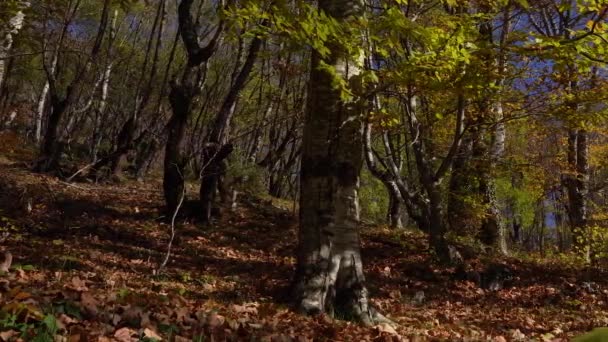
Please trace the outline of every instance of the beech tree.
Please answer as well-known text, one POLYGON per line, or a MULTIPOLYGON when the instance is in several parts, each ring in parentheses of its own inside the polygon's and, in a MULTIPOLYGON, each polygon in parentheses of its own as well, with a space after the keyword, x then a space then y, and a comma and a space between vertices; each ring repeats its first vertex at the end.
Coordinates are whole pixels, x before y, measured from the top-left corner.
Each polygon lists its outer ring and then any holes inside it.
MULTIPOLYGON (((294 288, 297 308, 306 314, 332 313, 336 310, 344 311, 367 324, 372 324, 374 320, 366 287, 360 250, 359 225, 359 201, 358 197, 359 175, 362 164, 362 127, 360 119, 361 105, 356 98, 345 99, 340 88, 335 86, 336 82, 354 82, 361 71, 362 60, 341 42, 331 41, 328 45, 329 52, 324 56, 318 51, 312 52, 309 86, 304 128, 300 183, 300 221, 298 251, 294 288)), ((362 34, 350 26, 363 14, 363 3, 358 1, 338 1, 320 0, 318 9, 338 24, 343 31, 357 39, 362 34)))

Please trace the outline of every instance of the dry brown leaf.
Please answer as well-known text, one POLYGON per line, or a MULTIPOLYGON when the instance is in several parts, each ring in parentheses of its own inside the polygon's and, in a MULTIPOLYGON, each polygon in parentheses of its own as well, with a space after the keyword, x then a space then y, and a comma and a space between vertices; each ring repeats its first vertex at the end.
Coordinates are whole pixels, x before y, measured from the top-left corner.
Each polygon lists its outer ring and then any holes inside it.
POLYGON ((67 326, 67 325, 74 324, 79 322, 78 320, 71 317, 65 314, 61 314, 59 317, 59 321, 63 323, 63 324, 67 326))
POLYGON ((157 341, 162 341, 162 337, 156 333, 156 332, 148 328, 145 328, 143 332, 145 338, 146 337, 152 339, 159 340, 157 341))
POLYGON ((143 314, 143 310, 141 307, 128 305, 125 310, 122 314, 122 318, 126 321, 133 321, 140 322, 143 314))
POLYGON ((9 331, 0 332, 0 339, 3 341, 8 342, 11 338, 19 335, 19 332, 14 330, 7 330, 9 331))
POLYGON ((206 321, 206 325, 212 328, 215 328, 220 326, 225 323, 225 318, 222 316, 214 312, 211 312, 207 317, 206 321))
POLYGON ((516 341, 526 340, 526 335, 522 333, 519 329, 516 329, 511 332, 511 338, 516 341))
POLYGON ((132 329, 125 327, 122 328, 117 330, 114 334, 115 339, 120 342, 131 342, 139 340, 137 338, 133 338, 133 335, 135 335, 138 333, 132 329))
POLYGON ((382 323, 375 326, 375 328, 381 333, 388 333, 394 335, 398 335, 397 331, 389 324, 387 323, 382 323))
POLYGON ((84 291, 81 295, 81 304, 83 308, 89 314, 95 317, 98 313, 98 303, 96 299, 89 293, 84 291))
POLYGON ((28 298, 30 298, 33 296, 30 293, 21 291, 23 292, 21 292, 17 293, 13 298, 15 300, 24 300, 28 298))
POLYGON ((84 340, 80 334, 72 334, 74 335, 70 335, 67 340, 69 342, 80 342, 84 340))
POLYGON ((243 314, 257 314, 257 307, 251 304, 247 304, 241 305, 234 304, 233 306, 232 304, 232 308, 235 312, 243 314))
POLYGON ((175 310, 176 322, 180 323, 187 322, 190 312, 188 308, 184 306, 181 306, 176 309, 175 310))
POLYGON ((150 317, 151 313, 149 312, 144 312, 141 316, 140 322, 140 326, 144 328, 149 328, 154 327, 154 325, 151 320, 150 317))
POLYGON ((18 275, 18 279, 20 283, 24 282, 25 281, 29 278, 26 273, 26 271, 20 268, 16 270, 18 275))
POLYGON ((74 276, 71 280, 70 283, 65 286, 66 288, 79 292, 83 292, 88 291, 88 288, 85 281, 80 279, 78 276, 74 276))

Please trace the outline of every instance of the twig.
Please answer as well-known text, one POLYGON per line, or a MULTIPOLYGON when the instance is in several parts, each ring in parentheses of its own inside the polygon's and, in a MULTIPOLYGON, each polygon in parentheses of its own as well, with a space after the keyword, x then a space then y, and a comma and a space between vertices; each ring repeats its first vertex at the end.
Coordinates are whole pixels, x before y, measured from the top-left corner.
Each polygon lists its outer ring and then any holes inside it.
POLYGON ((74 177, 90 168, 96 164, 96 160, 95 162, 92 162, 86 165, 82 168, 77 171, 65 180, 68 182, 71 182, 74 177))
POLYGON ((93 188, 87 188, 83 187, 70 183, 59 180, 58 182, 64 185, 75 188, 82 190, 90 190, 93 188))
POLYGON ((154 273, 159 274, 166 266, 170 257, 172 245, 175 235, 175 221, 182 205, 184 200, 186 191, 186 187, 184 185, 182 192, 180 200, 173 214, 171 222, 171 234, 166 253, 165 257, 163 261, 158 268, 154 273))

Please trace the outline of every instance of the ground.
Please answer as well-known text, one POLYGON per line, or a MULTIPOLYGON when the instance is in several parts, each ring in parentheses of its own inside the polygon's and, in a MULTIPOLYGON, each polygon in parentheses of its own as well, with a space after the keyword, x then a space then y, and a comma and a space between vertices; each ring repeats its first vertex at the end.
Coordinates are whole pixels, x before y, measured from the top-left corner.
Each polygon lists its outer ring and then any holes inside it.
POLYGON ((290 311, 288 285, 293 272, 297 225, 290 202, 243 196, 235 210, 225 209, 218 223, 205 227, 177 218, 176 236, 167 266, 159 272, 158 267, 166 255, 171 226, 162 214, 161 184, 155 176, 143 183, 125 180, 118 184, 67 183, 55 177, 29 172, 28 165, 32 155, 5 142, 0 144, 0 231, 10 234, 0 246, 14 255, 11 271, 0 276, 0 341, 25 340, 52 341, 55 334, 55 341, 151 341, 157 339, 180 341, 388 341, 465 340, 476 341, 547 340, 562 341, 595 327, 608 325, 608 279, 604 270, 576 267, 558 259, 542 258, 511 258, 502 260, 516 273, 512 288, 486 292, 470 282, 454 280, 452 268, 438 266, 431 258, 423 234, 412 230, 396 231, 376 226, 365 226, 363 230, 363 254, 368 282, 374 305, 398 324, 395 329, 385 325, 367 327, 323 316, 305 317, 290 311))

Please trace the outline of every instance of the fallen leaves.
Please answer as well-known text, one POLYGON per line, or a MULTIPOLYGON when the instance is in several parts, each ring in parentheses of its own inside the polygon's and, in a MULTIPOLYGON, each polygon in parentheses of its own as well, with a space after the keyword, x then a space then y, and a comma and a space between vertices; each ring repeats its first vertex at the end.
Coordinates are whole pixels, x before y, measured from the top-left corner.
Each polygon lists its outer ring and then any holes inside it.
MULTIPOLYGON (((49 188, 45 193, 55 192, 69 203, 86 202, 86 215, 76 214, 72 219, 78 228, 65 231, 50 198, 41 197, 22 226, 44 225, 56 230, 52 238, 30 234, 19 240, 9 239, 7 248, 20 253, 16 258, 36 266, 31 269, 13 269, 2 279, 5 289, 0 291, 1 311, 15 316, 21 324, 39 324, 51 313, 56 319, 59 337, 64 341, 113 341, 166 340, 169 335, 177 342, 190 341, 196 336, 210 337, 216 340, 307 341, 318 339, 349 341, 420 341, 431 340, 516 341, 565 339, 595 326, 607 325, 608 294, 605 281, 578 281, 575 270, 508 259, 522 280, 516 287, 495 292, 481 290, 473 283, 453 281, 450 269, 434 265, 428 257, 426 239, 413 232, 396 233, 388 230, 366 229, 363 236, 367 278, 375 307, 394 318, 398 325, 380 324, 370 328, 324 316, 305 317, 292 312, 284 303, 294 263, 295 225, 283 211, 260 204, 241 203, 234 215, 228 215, 215 227, 203 230, 188 222, 180 222, 180 239, 166 274, 150 276, 166 241, 167 226, 155 220, 162 200, 157 190, 160 184, 106 185, 87 191, 88 183, 78 188, 66 187, 45 176, 33 176, 25 171, 8 172, 0 167, 0 176, 17 182, 26 177, 36 186, 49 188)), ((20 330, 0 327, 0 342, 15 339, 20 330)))

